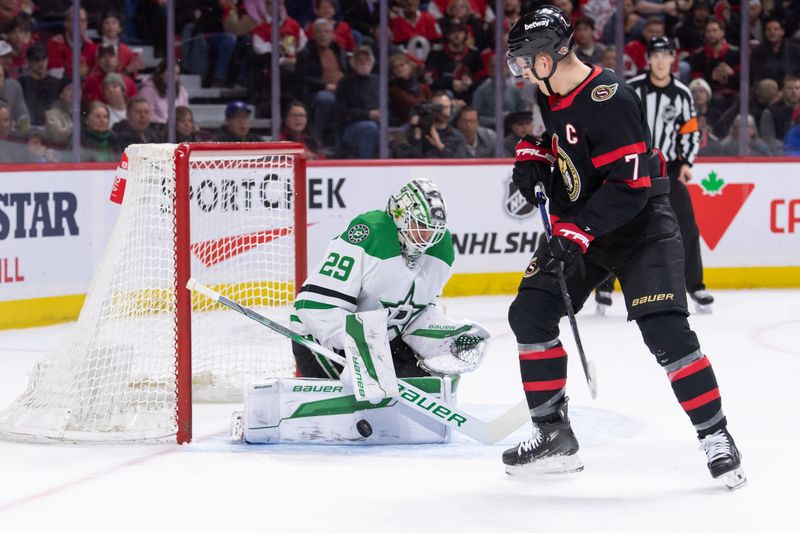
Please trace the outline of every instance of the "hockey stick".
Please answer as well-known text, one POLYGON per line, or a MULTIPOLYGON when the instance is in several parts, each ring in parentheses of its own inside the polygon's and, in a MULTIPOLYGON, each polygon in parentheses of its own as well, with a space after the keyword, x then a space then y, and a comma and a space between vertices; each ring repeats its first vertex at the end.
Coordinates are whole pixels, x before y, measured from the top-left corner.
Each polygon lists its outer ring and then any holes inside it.
MULTIPOLYGON (((558 281, 579 355, 583 369, 592 399, 596 399, 598 391, 597 384, 596 370, 593 362, 588 361, 583 349, 571 300, 566 284, 563 269, 565 265, 561 262, 557 275, 558 281)), ((542 184, 538 183, 535 187, 535 192, 547 240, 550 241, 552 237, 552 229, 545 206, 548 199, 546 195, 542 184)))
MULTIPOLYGON (((528 406, 524 400, 493 420, 487 422, 469 414, 457 406, 440 400, 405 381, 401 379, 397 381, 400 389, 399 401, 404 405, 440 423, 448 426, 482 443, 493 444, 504 438, 528 421, 530 416, 528 406)), ((191 277, 186 285, 187 289, 197 292, 257 322, 340 365, 347 365, 344 357, 316 343, 305 338, 282 325, 267 318, 225 297, 191 277)))

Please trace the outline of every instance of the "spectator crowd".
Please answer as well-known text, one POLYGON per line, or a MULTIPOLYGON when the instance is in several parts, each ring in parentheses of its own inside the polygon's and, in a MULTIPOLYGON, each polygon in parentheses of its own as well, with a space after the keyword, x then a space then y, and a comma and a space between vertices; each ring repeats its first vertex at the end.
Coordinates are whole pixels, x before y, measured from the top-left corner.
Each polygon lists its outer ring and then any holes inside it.
MULTIPOLYGON (((378 158, 379 89, 379 0, 177 0, 175 32, 179 65, 170 73, 165 59, 145 65, 140 46, 150 45, 159 59, 167 53, 165 0, 89 0, 82 2, 78 28, 73 28, 69 0, 0 0, 0 163, 70 161, 73 131, 72 41, 75 30, 79 33, 81 94, 80 155, 81 161, 116 161, 129 143, 166 142, 168 76, 175 78, 176 140, 181 141, 267 141, 267 128, 253 128, 253 119, 280 120, 280 139, 304 143, 308 158, 378 158), (211 88, 223 104, 217 126, 201 130, 193 118, 211 88), (271 117, 271 76, 280 76, 280 117, 271 117), (181 74, 195 74, 203 82, 201 91, 182 85, 181 74), (273 52, 279 54, 279 72, 271 72, 273 52), (272 21, 273 2, 278 2, 279 21, 272 21), (278 32, 279 50, 272 50, 273 30, 278 32)), ((653 36, 668 36, 676 45, 675 77, 691 88, 701 128, 701 155, 737 155, 739 121, 741 0, 503 0, 503 13, 496 12, 494 0, 389 0, 388 116, 391 158, 493 158, 498 140, 508 156, 521 136, 543 132, 534 87, 503 72, 503 124, 495 124, 495 32, 498 16, 505 35, 523 12, 546 3, 556 5, 573 19, 577 56, 583 61, 614 69, 621 53, 624 78, 640 75, 647 66, 646 43, 653 36), (621 51, 615 49, 616 1, 622 1, 624 46, 621 51)), ((748 131, 751 155, 800 155, 800 1, 748 0, 750 72, 748 131)))

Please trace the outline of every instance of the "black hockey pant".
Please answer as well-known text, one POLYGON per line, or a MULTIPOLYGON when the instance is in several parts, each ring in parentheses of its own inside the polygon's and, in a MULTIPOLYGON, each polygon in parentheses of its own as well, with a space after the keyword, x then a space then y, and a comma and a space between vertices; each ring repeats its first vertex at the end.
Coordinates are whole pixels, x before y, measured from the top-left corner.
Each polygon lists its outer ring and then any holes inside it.
MULTIPOLYGON (((659 218, 658 223, 649 225, 665 230, 657 236, 591 248, 584 257, 585 278, 578 271, 567 280, 567 287, 576 313, 580 310, 592 290, 612 272, 619 278, 630 320, 636 321, 646 345, 666 372, 677 399, 686 412, 699 435, 709 434, 725 426, 719 390, 710 362, 701 351, 696 335, 689 327, 685 287, 683 277, 682 247, 675 218, 665 196, 652 198, 647 208, 651 211, 649 216, 659 218)), ((529 268, 519 287, 517 296, 509 309, 509 323, 517 339, 522 381, 532 418, 536 422, 553 419, 566 391, 567 355, 559 340, 559 321, 566 313, 562 296, 554 276, 529 268)), ((612 352, 628 348, 620 345, 608 347, 612 352)))
MULTIPOLYGON (((680 163, 669 163, 667 167, 670 183, 669 201, 673 208, 679 225, 684 255, 684 270, 686 287, 690 293, 706 288, 703 279, 703 269, 700 245, 700 236, 690 196, 686 185, 677 179, 680 169, 680 163)), ((612 274, 597 287, 599 291, 613 292, 616 277, 612 274)))

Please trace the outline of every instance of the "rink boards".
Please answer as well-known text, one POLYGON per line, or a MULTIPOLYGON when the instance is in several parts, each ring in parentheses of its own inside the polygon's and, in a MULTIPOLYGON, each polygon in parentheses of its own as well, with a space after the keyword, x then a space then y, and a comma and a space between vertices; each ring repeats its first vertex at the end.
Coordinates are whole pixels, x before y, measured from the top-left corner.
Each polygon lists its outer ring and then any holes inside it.
MULTIPOLYGON (((438 182, 447 203, 449 224, 457 254, 452 278, 445 290, 446 296, 513 293, 540 237, 541 223, 536 212, 522 200, 510 181, 511 162, 506 160, 450 161, 393 161, 371 162, 310 162, 307 172, 308 237, 308 268, 315 268, 327 244, 355 216, 364 211, 384 208, 388 196, 410 179, 426 177, 438 182)), ((114 165, 85 165, 4 166, 0 179, 0 328, 32 326, 75 319, 121 206, 108 200, 115 174, 114 165)), ((757 160, 713 159, 696 164, 690 190, 697 216, 707 283, 711 288, 800 287, 800 162, 784 159, 757 160)), ((207 210, 206 217, 225 217, 233 207, 269 209, 268 202, 245 201, 243 188, 222 206, 207 210)))

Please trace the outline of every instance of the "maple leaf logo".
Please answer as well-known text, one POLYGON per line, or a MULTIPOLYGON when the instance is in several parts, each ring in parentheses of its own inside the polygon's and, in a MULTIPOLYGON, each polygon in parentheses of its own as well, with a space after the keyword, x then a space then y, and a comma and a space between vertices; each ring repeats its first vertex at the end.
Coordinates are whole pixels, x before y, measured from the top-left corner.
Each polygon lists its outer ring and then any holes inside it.
POLYGON ((711 250, 715 248, 755 187, 753 183, 727 183, 719 177, 715 171, 711 171, 706 178, 701 180, 700 184, 688 184, 687 186, 695 212, 695 218, 701 236, 711 250))
POLYGON ((703 188, 703 193, 710 196, 713 196, 721 194, 725 185, 725 180, 719 179, 717 173, 712 170, 705 179, 701 180, 701 185, 703 188))

